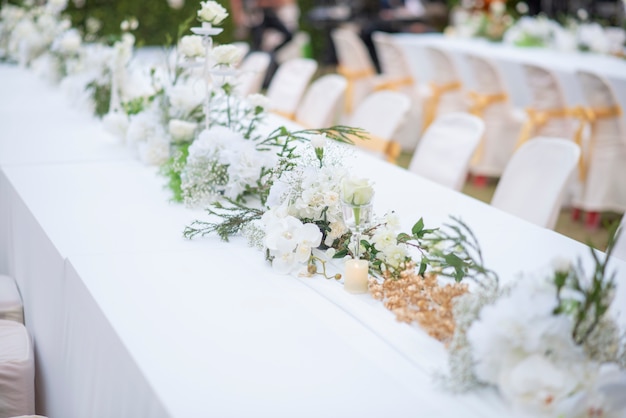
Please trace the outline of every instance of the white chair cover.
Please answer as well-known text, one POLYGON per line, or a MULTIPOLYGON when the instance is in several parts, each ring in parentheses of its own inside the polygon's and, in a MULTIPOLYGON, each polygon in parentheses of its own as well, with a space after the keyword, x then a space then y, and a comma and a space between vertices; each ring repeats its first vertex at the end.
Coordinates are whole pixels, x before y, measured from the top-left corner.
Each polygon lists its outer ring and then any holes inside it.
POLYGON ((575 200, 574 205, 586 211, 600 212, 605 211, 611 211, 622 213, 626 212, 626 132, 621 115, 615 114, 602 117, 601 112, 618 108, 618 103, 608 82, 595 74, 580 71, 576 74, 581 86, 590 112, 595 115, 591 123, 591 128, 589 140, 583 150, 583 159, 586 169, 581 195, 575 200))
POLYGON ((484 122, 480 119, 467 113, 450 113, 436 119, 425 132, 420 141, 409 166, 410 171, 457 191, 461 190, 466 178, 470 160, 484 131, 484 122))
POLYGON ((14 279, 5 275, 0 275, 0 319, 15 321, 24 324, 23 306, 20 294, 14 279))
POLYGON ((557 138, 540 137, 526 142, 515 153, 507 165, 497 186, 491 202, 493 206, 546 228, 553 229, 555 225, 561 207, 562 197, 567 180, 574 171, 580 155, 580 149, 573 141, 557 138))
POLYGON ((396 134, 396 140, 404 150, 414 151, 422 131, 422 123, 423 101, 428 95, 428 88, 418 84, 414 78, 404 50, 398 45, 392 35, 382 32, 374 32, 372 38, 381 67, 382 77, 378 80, 376 88, 388 89, 407 94, 411 100, 411 106, 406 121, 396 134))
POLYGON ((405 95, 397 92, 389 91, 380 91, 371 94, 360 104, 354 112, 349 122, 350 126, 364 129, 373 136, 387 141, 391 141, 395 139, 395 134, 403 122, 410 107, 410 99, 405 95))
POLYGON ((240 71, 237 80, 235 90, 238 95, 242 96, 246 96, 250 94, 258 93, 261 89, 267 70, 270 64, 270 56, 267 52, 254 51, 244 58, 239 67, 240 71))
POLYGON ((613 255, 619 259, 626 260, 626 216, 623 216, 619 225, 618 230, 619 235, 616 242, 614 246, 613 255))
POLYGON ((309 128, 326 128, 334 125, 337 121, 343 107, 343 102, 347 84, 346 78, 332 73, 319 78, 311 84, 301 102, 296 113, 296 120, 299 124, 309 128))
MULTIPOLYGON (((434 76, 432 81, 438 85, 445 85, 449 83, 457 82, 461 80, 459 76, 453 61, 446 51, 430 46, 425 48, 428 57, 432 66, 434 76)), ((440 116, 446 113, 467 111, 467 102, 464 94, 461 88, 444 93, 441 97, 435 115, 440 116)))
POLYGON ((267 96, 270 101, 270 106, 271 110, 289 118, 293 118, 302 97, 310 81, 317 69, 317 62, 311 59, 301 58, 297 58, 288 61, 281 65, 279 67, 271 81, 267 91, 267 96))
POLYGON ((474 114, 481 117, 485 125, 484 135, 470 164, 470 172, 476 176, 496 177, 500 176, 514 152, 515 148, 524 119, 524 115, 514 109, 507 98, 500 100, 496 100, 486 105, 481 110, 479 101, 497 97, 507 97, 507 92, 500 73, 493 63, 485 58, 467 53, 466 58, 475 82, 477 96, 473 100, 470 96, 471 107, 470 111, 474 114))
POLYGON ((306 32, 300 31, 295 33, 292 40, 277 51, 276 55, 276 59, 277 63, 281 64, 291 59, 302 57, 304 57, 304 49, 306 45, 310 43, 310 35, 306 32))
POLYGON ((33 349, 30 337, 24 325, 14 321, 0 320, 0 417, 10 417, 35 413, 35 393, 34 389, 35 369, 33 349))
MULTIPOLYGON (((538 110, 566 109, 567 105, 562 88, 557 78, 551 71, 534 65, 524 64, 523 67, 526 78, 526 81, 531 93, 531 103, 529 107, 538 110)), ((563 138, 572 138, 574 131, 574 125, 571 118, 567 117, 549 118, 546 123, 533 132, 531 136, 547 136, 563 138)))
POLYGON ((376 71, 368 51, 360 37, 352 30, 345 28, 336 28, 331 34, 339 65, 338 72, 347 78, 348 82, 348 86, 346 98, 346 116, 353 112, 360 103, 372 92, 376 82, 380 77, 376 76, 376 71))

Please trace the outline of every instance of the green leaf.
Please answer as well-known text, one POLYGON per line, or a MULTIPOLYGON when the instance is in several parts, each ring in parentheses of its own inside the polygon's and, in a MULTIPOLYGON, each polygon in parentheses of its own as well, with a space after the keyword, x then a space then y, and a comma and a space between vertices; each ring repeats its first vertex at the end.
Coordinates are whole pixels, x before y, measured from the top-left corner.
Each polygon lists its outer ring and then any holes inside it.
POLYGON ((420 218, 413 227, 412 229, 412 233, 414 236, 418 236, 422 230, 423 230, 424 226, 423 218, 420 218))

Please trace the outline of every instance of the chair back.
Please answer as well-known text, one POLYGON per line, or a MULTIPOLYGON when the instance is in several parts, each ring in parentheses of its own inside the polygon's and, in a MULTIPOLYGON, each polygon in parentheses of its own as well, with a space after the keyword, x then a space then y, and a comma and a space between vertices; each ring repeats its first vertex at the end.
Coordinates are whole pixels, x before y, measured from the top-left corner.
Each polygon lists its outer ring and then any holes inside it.
POLYGON ((466 58, 473 77, 475 81, 476 89, 482 94, 495 94, 504 93, 506 89, 500 72, 494 64, 486 58, 473 54, 465 54, 466 58))
POLYGON ((609 136, 617 138, 618 142, 620 137, 625 141, 624 133, 626 133, 621 115, 623 110, 619 109, 619 103, 611 86, 606 80, 598 75, 591 72, 581 70, 576 73, 577 78, 581 86, 586 103, 589 111, 593 113, 592 128, 591 134, 592 140, 601 141, 609 136))
POLYGON ((250 94, 259 93, 261 89, 267 70, 270 64, 270 56, 267 52, 255 51, 246 56, 241 63, 239 67, 239 73, 236 84, 235 90, 237 94, 244 97, 250 94))
POLYGON ((317 79, 310 85, 301 102, 296 113, 296 120, 299 124, 309 128, 326 128, 332 126, 337 120, 342 107, 347 84, 346 79, 342 76, 334 74, 328 74, 317 79))
POLYGON ((434 76, 433 81, 439 84, 443 84, 458 81, 459 77, 456 68, 452 59, 448 53, 436 47, 429 46, 425 48, 427 56, 434 71, 433 72, 434 76))
POLYGON ((412 78, 412 72, 403 49, 396 43, 393 36, 384 32, 373 32, 372 38, 380 64, 383 75, 387 78, 393 80, 403 80, 412 78))
POLYGON ((507 165, 497 186, 491 202, 493 206, 546 228, 553 229, 561 207, 562 197, 566 184, 577 164, 580 154, 580 148, 573 141, 557 138, 539 137, 525 143, 517 150, 507 165))
MULTIPOLYGON (((524 63, 523 68, 526 77, 526 81, 531 93, 531 108, 540 111, 547 111, 563 109, 567 109, 567 102, 565 99, 561 85, 556 76, 550 70, 537 66, 524 63)), ((573 126, 571 120, 566 117, 551 117, 543 124, 534 130, 533 136, 550 136, 570 138, 573 134, 573 126)))
POLYGON ((376 71, 373 62, 365 45, 357 33, 351 30, 343 28, 338 28, 332 31, 331 36, 336 52, 338 63, 338 67, 337 72, 348 80, 348 85, 345 97, 345 114, 351 114, 361 101, 373 90, 376 71))
POLYGON ((270 107, 272 111, 288 118, 293 119, 300 101, 310 81, 317 69, 317 64, 315 60, 304 58, 295 58, 287 61, 279 66, 269 85, 267 92, 267 96, 270 101, 270 107))
POLYGON ((350 119, 349 125, 354 127, 361 128, 368 132, 371 136, 371 140, 356 141, 356 145, 376 153, 384 155, 388 161, 395 162, 400 152, 400 147, 393 139, 394 135, 402 124, 409 109, 411 104, 409 98, 404 94, 392 91, 380 91, 371 94, 357 107, 350 119))
POLYGON ((471 162, 470 172, 478 176, 500 177, 514 151, 523 122, 523 116, 514 110, 509 101, 507 91, 500 72, 491 60, 468 52, 465 57, 475 83, 474 90, 468 92, 469 105, 469 113, 479 117, 484 121, 485 131, 471 162))
POLYGON ((483 134, 485 126, 481 119, 469 114, 459 112, 447 114, 436 119, 434 123, 429 126, 420 140, 409 166, 410 171, 452 189, 461 191, 466 178, 470 160, 483 134))

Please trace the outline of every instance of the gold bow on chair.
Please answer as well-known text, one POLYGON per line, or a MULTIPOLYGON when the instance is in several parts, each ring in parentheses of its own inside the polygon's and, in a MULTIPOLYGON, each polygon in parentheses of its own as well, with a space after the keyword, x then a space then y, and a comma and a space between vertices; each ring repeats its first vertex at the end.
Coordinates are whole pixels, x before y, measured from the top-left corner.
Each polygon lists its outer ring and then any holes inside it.
POLYGON ((549 120, 556 118, 577 117, 579 110, 576 108, 563 108, 540 110, 533 108, 527 108, 526 111, 528 118, 522 127, 520 135, 516 144, 516 149, 530 139, 531 135, 538 129, 546 125, 549 120))
MULTIPOLYGON (((470 107, 469 112, 478 117, 482 118, 484 113, 485 109, 495 103, 507 101, 508 97, 506 93, 486 94, 482 94, 471 90, 468 94, 473 103, 470 107)), ((479 142, 476 150, 473 155, 472 163, 477 163, 481 160, 484 149, 484 137, 479 142)))
POLYGON ((396 91, 400 88, 406 86, 412 86, 414 83, 414 79, 409 76, 402 78, 398 78, 386 80, 379 83, 374 87, 374 91, 388 90, 392 90, 396 91))
POLYGON ((295 113, 283 111, 281 110, 275 109, 271 112, 286 119, 295 121, 295 113))
POLYGON ((354 83, 360 79, 368 78, 374 76, 374 71, 370 69, 352 70, 340 65, 337 69, 337 73, 345 77, 347 81, 346 91, 345 98, 345 110, 348 115, 352 112, 353 106, 354 83))
POLYGON ((386 139, 369 134, 366 137, 362 138, 355 136, 350 136, 350 138, 353 142, 355 146, 374 152, 384 154, 388 162, 395 164, 401 152, 401 146, 395 141, 386 139))
POLYGON ((505 93, 483 94, 473 91, 468 92, 469 97, 473 103, 470 107, 469 112, 474 115, 482 118, 484 113, 485 109, 491 105, 499 102, 503 102, 508 100, 508 95, 505 93))
POLYGON ((462 84, 458 81, 454 81, 443 84, 437 84, 433 82, 429 83, 432 93, 425 104, 424 113, 424 118, 423 133, 434 120, 436 116, 438 106, 442 95, 448 92, 460 89, 462 84))
MULTIPOLYGON (((577 107, 572 110, 572 115, 580 121, 575 133, 574 140, 579 147, 583 148, 583 137, 584 129, 587 124, 592 125, 596 122, 597 119, 603 119, 621 116, 622 114, 622 108, 618 105, 607 107, 577 107)), ((590 160, 593 150, 593 140, 589 145, 588 151, 585 153, 582 152, 579 160, 579 179, 583 182, 586 178, 588 166, 586 162, 590 160)))

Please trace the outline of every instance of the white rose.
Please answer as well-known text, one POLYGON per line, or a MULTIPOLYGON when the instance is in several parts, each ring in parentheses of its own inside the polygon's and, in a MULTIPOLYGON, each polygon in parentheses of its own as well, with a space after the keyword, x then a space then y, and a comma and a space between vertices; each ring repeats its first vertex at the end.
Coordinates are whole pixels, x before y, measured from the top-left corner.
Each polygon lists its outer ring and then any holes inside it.
POLYGON ((173 119, 169 121, 168 129, 171 136, 174 142, 186 142, 191 141, 194 137, 195 132, 198 124, 177 119, 173 119))
POLYGON ((370 203, 374 194, 373 188, 368 179, 352 178, 344 178, 342 182, 342 200, 347 203, 353 205, 365 205, 370 203))
POLYGON ((184 8, 185 0, 167 0, 167 2, 170 8, 177 10, 184 8))
POLYGON ((220 24, 228 15, 228 13, 226 9, 218 3, 214 1, 206 1, 201 3, 201 9, 197 13, 198 17, 201 21, 216 25, 220 24))
POLYGON ((212 52, 212 56, 215 62, 215 65, 226 65, 233 66, 237 64, 240 60, 242 58, 242 54, 240 49, 233 45, 226 44, 215 47, 212 52))
POLYGON ((188 35, 181 38, 179 42, 179 51, 184 55, 191 58, 196 57, 201 57, 205 55, 205 48, 202 42, 202 37, 195 35, 188 35))

